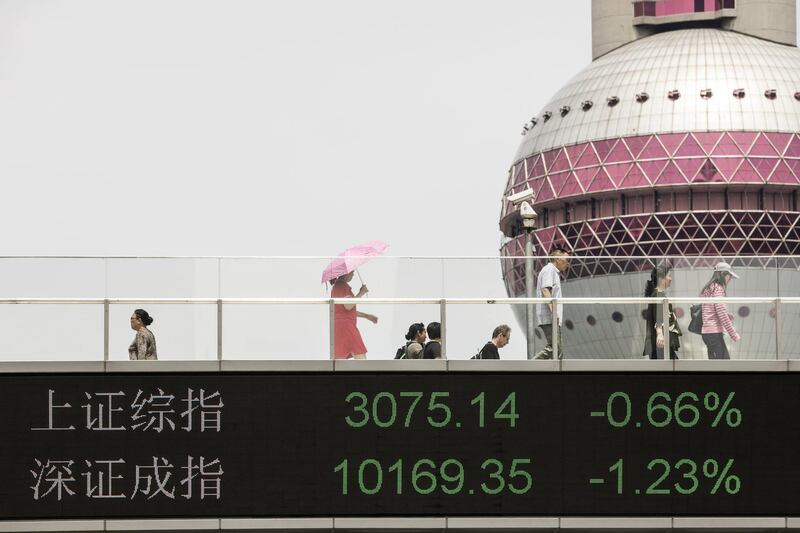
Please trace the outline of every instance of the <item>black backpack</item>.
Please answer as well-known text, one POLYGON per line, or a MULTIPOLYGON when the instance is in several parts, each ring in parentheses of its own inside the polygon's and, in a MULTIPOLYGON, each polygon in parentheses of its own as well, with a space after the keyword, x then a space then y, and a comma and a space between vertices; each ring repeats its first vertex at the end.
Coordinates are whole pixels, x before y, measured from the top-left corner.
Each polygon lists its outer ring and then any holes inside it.
POLYGON ((397 360, 406 358, 406 351, 408 346, 408 342, 406 344, 398 348, 397 350, 394 358, 397 360))
POLYGON ((697 334, 702 334, 703 319, 702 316, 702 304, 695 304, 690 307, 690 322, 687 329, 691 332, 697 334))

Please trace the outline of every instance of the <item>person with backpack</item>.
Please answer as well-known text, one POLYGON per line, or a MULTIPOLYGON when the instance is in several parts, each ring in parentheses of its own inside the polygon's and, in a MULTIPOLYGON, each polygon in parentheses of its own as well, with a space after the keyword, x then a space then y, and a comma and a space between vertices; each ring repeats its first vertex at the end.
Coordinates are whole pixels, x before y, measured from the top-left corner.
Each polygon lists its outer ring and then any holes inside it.
MULTIPOLYGON (((646 327, 645 344, 643 354, 651 359, 664 359, 665 337, 663 330, 664 319, 663 314, 663 305, 659 303, 653 303, 648 305, 645 312, 646 320, 646 327)), ((672 279, 669 265, 661 264, 653 268, 649 279, 646 284, 644 297, 661 298, 665 296, 667 288, 671 285, 672 279)), ((678 359, 677 352, 680 347, 680 339, 682 333, 670 302, 668 323, 670 344, 670 359, 678 359)))
POLYGON ((503 324, 496 327, 493 331, 491 340, 484 345, 481 349, 472 359, 500 359, 498 350, 506 346, 510 340, 511 328, 507 325, 503 324))
POLYGON ((409 330, 405 336, 406 344, 397 350, 395 359, 419 359, 422 357, 423 347, 427 338, 426 329, 424 323, 414 323, 409 326, 409 330))
MULTIPOLYGON (((735 343, 741 338, 734 327, 731 316, 724 303, 703 303, 702 308, 702 339, 707 348, 709 359, 731 359, 722 333, 726 331, 735 343)), ((702 290, 700 296, 706 298, 725 297, 728 284, 733 279, 740 278, 732 270, 731 266, 725 262, 718 262, 715 267, 712 277, 702 290)))
POLYGON ((426 329, 429 342, 425 345, 422 356, 422 359, 442 359, 441 332, 441 324, 438 322, 430 322, 426 329))

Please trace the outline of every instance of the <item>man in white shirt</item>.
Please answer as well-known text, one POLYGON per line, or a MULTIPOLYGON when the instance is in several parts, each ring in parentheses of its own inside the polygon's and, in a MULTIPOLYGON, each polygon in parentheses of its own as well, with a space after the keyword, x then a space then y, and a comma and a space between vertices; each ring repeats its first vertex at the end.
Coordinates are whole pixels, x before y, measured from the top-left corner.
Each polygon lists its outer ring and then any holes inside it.
MULTIPOLYGON (((567 270, 569 263, 569 252, 562 248, 558 247, 551 252, 551 261, 538 274, 536 290, 536 296, 542 298, 562 298, 560 273, 567 270)), ((537 304, 537 317, 539 326, 545 335, 546 341, 546 346, 534 356, 534 359, 553 359, 553 306, 552 302, 537 304)), ((563 315, 563 304, 559 303, 557 309, 556 333, 558 340, 558 358, 561 359, 563 355, 560 326, 563 315)))

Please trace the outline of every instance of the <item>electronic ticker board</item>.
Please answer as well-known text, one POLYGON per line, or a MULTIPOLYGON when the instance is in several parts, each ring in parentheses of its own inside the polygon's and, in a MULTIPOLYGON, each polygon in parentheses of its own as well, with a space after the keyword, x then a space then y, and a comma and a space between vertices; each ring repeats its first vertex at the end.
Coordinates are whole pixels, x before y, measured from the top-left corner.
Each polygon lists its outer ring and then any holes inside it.
POLYGON ((0 374, 0 415, 4 429, 0 447, 0 519, 188 517, 609 516, 800 516, 797 486, 800 472, 800 374, 788 372, 282 372, 19 374, 0 374))

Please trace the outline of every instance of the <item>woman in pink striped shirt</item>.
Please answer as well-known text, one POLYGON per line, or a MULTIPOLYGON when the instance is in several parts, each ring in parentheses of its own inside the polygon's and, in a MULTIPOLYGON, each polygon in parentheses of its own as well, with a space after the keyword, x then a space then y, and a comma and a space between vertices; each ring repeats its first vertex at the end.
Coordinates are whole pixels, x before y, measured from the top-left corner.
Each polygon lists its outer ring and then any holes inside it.
MULTIPOLYGON (((732 317, 723 303, 703 303, 702 308, 702 317, 703 321, 702 332, 702 338, 707 348, 709 359, 731 359, 723 337, 723 332, 727 333, 735 343, 741 338, 733 326, 732 317)), ((720 262, 715 266, 712 278, 705 286, 701 292, 700 296, 706 298, 725 297, 728 283, 733 279, 740 278, 732 270, 730 265, 725 262, 720 262)))

